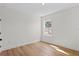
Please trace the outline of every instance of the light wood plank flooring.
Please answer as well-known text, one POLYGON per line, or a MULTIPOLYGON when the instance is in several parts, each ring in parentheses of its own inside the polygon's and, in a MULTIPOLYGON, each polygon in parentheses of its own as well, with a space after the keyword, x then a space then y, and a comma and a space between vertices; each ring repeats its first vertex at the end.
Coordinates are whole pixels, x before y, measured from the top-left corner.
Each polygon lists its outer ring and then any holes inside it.
POLYGON ((4 51, 0 53, 0 56, 79 56, 79 51, 72 50, 67 48, 62 47, 57 45, 45 43, 46 42, 38 42, 31 44, 22 46, 20 47, 15 48, 4 51))

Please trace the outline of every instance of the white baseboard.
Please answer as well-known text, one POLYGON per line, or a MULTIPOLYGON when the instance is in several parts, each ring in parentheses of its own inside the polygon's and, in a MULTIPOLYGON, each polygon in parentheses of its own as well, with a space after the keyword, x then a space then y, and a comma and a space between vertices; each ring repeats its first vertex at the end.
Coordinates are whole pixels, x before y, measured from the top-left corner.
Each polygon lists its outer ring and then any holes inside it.
POLYGON ((19 44, 15 46, 9 47, 6 48, 1 50, 0 52, 10 49, 23 46, 24 45, 32 44, 33 43, 41 41, 39 40, 36 40, 26 43, 19 44))

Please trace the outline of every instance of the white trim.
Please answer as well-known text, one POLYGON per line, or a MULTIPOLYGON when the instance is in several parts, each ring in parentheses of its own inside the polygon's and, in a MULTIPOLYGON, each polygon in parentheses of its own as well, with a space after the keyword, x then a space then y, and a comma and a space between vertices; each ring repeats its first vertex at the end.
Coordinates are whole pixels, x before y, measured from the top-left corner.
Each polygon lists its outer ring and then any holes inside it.
POLYGON ((2 49, 1 52, 5 50, 11 49, 14 48, 19 47, 30 44, 41 41, 39 40, 35 40, 27 43, 17 44, 19 45, 12 47, 14 46, 10 47, 6 48, 7 49, 2 49))

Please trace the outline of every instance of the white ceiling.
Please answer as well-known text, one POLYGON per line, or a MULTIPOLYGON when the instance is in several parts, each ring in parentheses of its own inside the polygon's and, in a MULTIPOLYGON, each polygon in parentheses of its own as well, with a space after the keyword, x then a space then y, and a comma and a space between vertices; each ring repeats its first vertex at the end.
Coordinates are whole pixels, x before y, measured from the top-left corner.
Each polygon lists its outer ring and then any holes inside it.
MULTIPOLYGON (((3 5, 9 8, 11 8, 17 10, 21 12, 33 14, 36 15, 34 14, 38 15, 42 15, 46 14, 50 12, 55 12, 53 11, 60 10, 66 8, 73 7, 79 5, 78 3, 45 3, 45 5, 42 5, 42 3, 9 3, 7 4, 2 4, 3 5)), ((1 5, 1 4, 0 4, 0 5, 1 5)))

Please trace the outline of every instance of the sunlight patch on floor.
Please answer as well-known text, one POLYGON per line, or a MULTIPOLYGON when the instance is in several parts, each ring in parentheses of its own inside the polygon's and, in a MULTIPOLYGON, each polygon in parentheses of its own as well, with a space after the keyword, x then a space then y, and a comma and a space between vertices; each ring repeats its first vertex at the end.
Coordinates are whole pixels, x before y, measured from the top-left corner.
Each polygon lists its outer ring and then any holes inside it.
POLYGON ((52 47, 56 50, 67 55, 69 55, 69 54, 57 47, 53 45, 49 45, 52 47))

